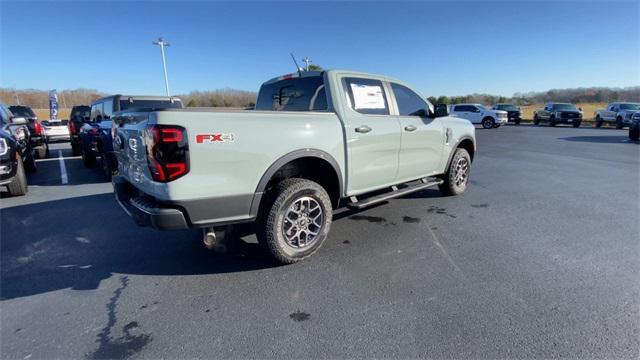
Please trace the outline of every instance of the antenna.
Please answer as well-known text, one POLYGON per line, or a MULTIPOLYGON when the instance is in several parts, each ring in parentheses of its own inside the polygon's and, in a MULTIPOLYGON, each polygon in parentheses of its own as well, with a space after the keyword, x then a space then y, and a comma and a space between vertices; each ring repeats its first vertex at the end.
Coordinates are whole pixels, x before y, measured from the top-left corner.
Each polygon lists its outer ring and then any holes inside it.
POLYGON ((292 59, 296 67, 296 71, 301 75, 301 69, 298 64, 295 58, 293 53, 290 53, 292 59))

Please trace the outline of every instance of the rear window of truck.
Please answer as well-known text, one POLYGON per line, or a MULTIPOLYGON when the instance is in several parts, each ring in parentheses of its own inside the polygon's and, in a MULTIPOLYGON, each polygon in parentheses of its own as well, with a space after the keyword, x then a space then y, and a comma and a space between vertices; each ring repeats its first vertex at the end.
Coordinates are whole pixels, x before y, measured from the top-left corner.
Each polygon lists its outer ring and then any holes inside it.
POLYGON ((173 102, 161 100, 138 100, 134 98, 132 101, 125 99, 120 100, 120 110, 135 109, 162 109, 179 108, 183 108, 182 102, 178 100, 174 100, 173 102))
POLYGON ((327 100, 323 77, 321 76, 311 76, 313 77, 293 78, 287 79, 268 84, 264 84, 260 89, 255 108, 257 110, 286 111, 327 111, 327 100))

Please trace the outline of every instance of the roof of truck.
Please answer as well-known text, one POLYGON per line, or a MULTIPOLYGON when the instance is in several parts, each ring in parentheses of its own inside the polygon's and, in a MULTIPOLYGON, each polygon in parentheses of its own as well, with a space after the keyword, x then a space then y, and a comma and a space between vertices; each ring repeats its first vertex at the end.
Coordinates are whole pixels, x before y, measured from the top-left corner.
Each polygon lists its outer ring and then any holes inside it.
POLYGON ((387 80, 396 82, 400 83, 404 83, 403 81, 396 79, 380 74, 367 73, 363 72, 349 70, 339 69, 325 69, 327 70, 313 71, 304 71, 287 74, 270 79, 263 83, 263 85, 270 84, 276 82, 293 78, 300 78, 322 76, 325 72, 332 73, 346 73, 351 75, 367 77, 379 78, 383 78, 387 80))

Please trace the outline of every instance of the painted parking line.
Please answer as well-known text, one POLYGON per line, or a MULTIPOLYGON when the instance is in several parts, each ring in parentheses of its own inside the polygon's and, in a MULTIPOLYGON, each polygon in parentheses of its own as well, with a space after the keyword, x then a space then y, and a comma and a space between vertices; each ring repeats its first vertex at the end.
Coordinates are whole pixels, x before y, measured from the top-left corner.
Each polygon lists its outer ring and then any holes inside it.
MULTIPOLYGON (((59 156, 58 158, 54 158, 38 159, 34 160, 37 162, 42 162, 55 161, 59 161, 59 156)), ((64 160, 69 160, 80 159, 83 157, 79 156, 72 156, 70 157, 63 157, 64 160)))
POLYGON ((63 185, 68 183, 68 178, 65 164, 63 155, 61 150, 59 150, 59 157, 58 157, 60 168, 60 172, 61 182, 63 185))

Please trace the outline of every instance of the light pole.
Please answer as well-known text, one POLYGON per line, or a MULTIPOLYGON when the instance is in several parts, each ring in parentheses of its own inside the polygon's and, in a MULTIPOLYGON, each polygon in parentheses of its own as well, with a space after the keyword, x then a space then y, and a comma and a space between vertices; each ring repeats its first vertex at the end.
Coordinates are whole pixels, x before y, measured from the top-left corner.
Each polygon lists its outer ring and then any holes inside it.
POLYGON ((306 64, 306 67, 305 71, 309 72, 309 63, 313 62, 307 57, 305 57, 305 58, 301 60, 306 64))
POLYGON ((170 97, 170 93, 169 86, 167 72, 165 56, 164 51, 164 47, 166 46, 170 46, 170 45, 167 41, 160 37, 158 40, 153 42, 154 45, 159 45, 161 50, 162 61, 163 65, 165 82, 166 91, 166 95, 170 97))

